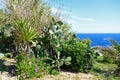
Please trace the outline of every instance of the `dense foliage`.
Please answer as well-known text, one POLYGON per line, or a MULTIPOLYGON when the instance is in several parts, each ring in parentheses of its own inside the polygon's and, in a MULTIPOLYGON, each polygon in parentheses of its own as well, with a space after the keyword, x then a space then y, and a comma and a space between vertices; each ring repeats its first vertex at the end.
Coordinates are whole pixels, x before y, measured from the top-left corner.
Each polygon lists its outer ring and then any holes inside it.
POLYGON ((71 70, 76 71, 87 72, 91 69, 93 65, 94 53, 92 49, 91 49, 89 45, 90 45, 90 41, 88 40, 83 40, 79 41, 75 38, 73 38, 73 39, 69 41, 65 44, 63 44, 63 49, 62 53, 67 56, 70 56, 72 58, 71 63, 71 65, 65 66, 71 70))
POLYGON ((49 73, 50 69, 50 65, 45 62, 44 59, 45 58, 35 58, 35 56, 31 54, 24 55, 24 53, 21 53, 17 55, 15 59, 16 60, 15 69, 14 67, 11 71, 12 74, 16 75, 20 75, 21 80, 22 79, 27 78, 42 77, 44 75, 49 73))
POLYGON ((60 17, 52 15, 50 7, 45 4, 40 0, 6 0, 6 10, 0 11, 0 15, 4 17, 0 17, 0 25, 2 25, 0 31, 1 31, 0 40, 0 52, 7 53, 5 52, 10 52, 13 54, 16 61, 15 66, 11 71, 14 75, 20 75, 20 79, 37 77, 41 77, 43 75, 50 73, 54 74, 59 72, 62 65, 64 67, 69 67, 69 69, 76 71, 88 72, 92 67, 93 63, 94 54, 91 48, 90 47, 90 41, 88 40, 78 40, 72 32, 70 32, 70 26, 66 23, 60 20, 60 17))
POLYGON ((98 48, 99 52, 101 52, 101 53, 103 57, 103 62, 112 63, 114 63, 117 55, 117 53, 116 49, 115 49, 112 47, 108 47, 104 48, 98 48))

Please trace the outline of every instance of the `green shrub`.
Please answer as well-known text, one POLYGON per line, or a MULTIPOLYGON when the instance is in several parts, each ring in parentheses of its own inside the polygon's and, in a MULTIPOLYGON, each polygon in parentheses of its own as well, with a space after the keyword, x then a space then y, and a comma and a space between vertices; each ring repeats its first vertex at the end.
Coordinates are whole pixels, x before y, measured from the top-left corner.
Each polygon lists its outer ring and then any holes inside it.
MULTIPOLYGON (((51 11, 50 11, 50 7, 43 3, 43 1, 40 0, 9 0, 9 1, 5 1, 6 4, 4 4, 5 5, 5 10, 2 11, 0 10, 0 27, 2 25, 3 28, 8 28, 6 29, 8 34, 9 33, 9 35, 11 35, 10 38, 5 38, 6 39, 6 41, 4 40, 2 41, 2 42, 0 42, 0 45, 5 43, 5 45, 2 46, 0 46, 0 49, 2 47, 2 49, 6 51, 5 49, 6 49, 6 46, 10 48, 11 51, 11 48, 10 47, 12 46, 12 49, 14 47, 14 53, 20 53, 20 52, 30 53, 31 48, 30 48, 31 47, 29 43, 34 40, 33 39, 35 39, 37 37, 37 35, 41 35, 45 33, 42 33, 42 30, 44 26, 47 26, 49 24, 50 21, 49 21, 49 17, 51 17, 51 11), (18 6, 16 8, 14 6, 18 6), (3 41, 5 41, 4 43, 3 41), (5 43, 5 42, 7 42, 7 43, 5 43), (8 10, 6 11, 6 10, 8 10), (26 12, 26 11, 28 11, 26 12), (8 44, 6 45, 6 44, 8 44), (7 41, 8 41, 8 42, 7 41), (12 44, 12 45, 11 45, 12 44), (14 45, 13 44, 14 44, 14 45), (10 46, 9 46, 10 45, 10 46)), ((46 28, 46 27, 45 28, 46 28)), ((1 28, 0 28, 1 29, 1 28)), ((1 31, 1 30, 0 30, 1 31)), ((1 40, 0 40, 1 41, 1 40)))
POLYGON ((16 60, 15 69, 12 69, 11 73, 15 75, 20 75, 20 78, 24 78, 23 79, 27 78, 40 77, 44 76, 44 75, 49 73, 50 67, 48 63, 47 65, 45 61, 44 63, 44 60, 40 58, 35 58, 35 56, 33 54, 29 55, 30 54, 25 55, 24 53, 20 53, 20 54, 16 56, 16 60))
POLYGON ((93 64, 93 60, 94 56, 93 57, 93 52, 89 45, 89 41, 88 40, 86 44, 86 41, 82 40, 82 41, 75 40, 71 40, 71 41, 65 44, 63 44, 63 49, 62 54, 68 56, 70 56, 72 58, 71 63, 71 65, 67 66, 65 66, 71 70, 76 71, 87 72, 92 68, 93 64))
POLYGON ((119 53, 116 58, 115 63, 117 66, 117 70, 116 68, 115 74, 119 75, 120 77, 120 53, 119 53))
POLYGON ((117 54, 116 50, 113 48, 104 48, 102 49, 103 57, 103 61, 106 62, 111 63, 115 62, 115 61, 117 54))
POLYGON ((59 71, 55 69, 52 69, 50 72, 50 74, 54 75, 58 75, 59 73, 59 71))
POLYGON ((109 63, 113 63, 114 61, 109 55, 108 53, 103 53, 103 61, 109 63))
POLYGON ((113 47, 117 50, 116 60, 115 58, 115 63, 117 66, 117 70, 116 68, 115 74, 119 75, 120 77, 120 44, 119 44, 115 41, 111 39, 108 40, 112 43, 113 47))

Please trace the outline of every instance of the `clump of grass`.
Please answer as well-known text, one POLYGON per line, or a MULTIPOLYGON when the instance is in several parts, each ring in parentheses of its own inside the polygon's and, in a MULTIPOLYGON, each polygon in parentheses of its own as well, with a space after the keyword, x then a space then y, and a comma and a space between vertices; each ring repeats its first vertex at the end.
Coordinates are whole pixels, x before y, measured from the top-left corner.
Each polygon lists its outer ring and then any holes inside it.
POLYGON ((93 70, 90 72, 94 75, 94 79, 97 80, 95 79, 102 80, 120 80, 120 77, 117 77, 114 73, 114 72, 117 67, 117 65, 113 63, 102 62, 104 58, 102 57, 104 56, 99 56, 101 57, 98 57, 94 64, 93 70))

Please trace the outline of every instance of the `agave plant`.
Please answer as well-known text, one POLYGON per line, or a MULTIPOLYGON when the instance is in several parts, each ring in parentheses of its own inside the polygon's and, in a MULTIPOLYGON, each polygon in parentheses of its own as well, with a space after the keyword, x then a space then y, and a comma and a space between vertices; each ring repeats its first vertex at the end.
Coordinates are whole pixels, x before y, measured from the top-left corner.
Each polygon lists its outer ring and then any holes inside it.
POLYGON ((17 20, 19 21, 15 21, 14 29, 15 29, 12 34, 13 34, 13 36, 15 40, 15 42, 17 46, 16 48, 18 52, 20 51, 29 52, 30 47, 29 42, 30 42, 34 39, 36 38, 37 34, 35 31, 35 28, 31 26, 30 25, 28 21, 22 20, 17 20))
POLYGON ((19 38, 19 42, 23 43, 27 43, 31 41, 36 37, 37 33, 35 32, 35 28, 31 26, 30 25, 28 21, 23 20, 19 20, 15 22, 15 26, 14 27, 17 33, 15 35, 19 38))

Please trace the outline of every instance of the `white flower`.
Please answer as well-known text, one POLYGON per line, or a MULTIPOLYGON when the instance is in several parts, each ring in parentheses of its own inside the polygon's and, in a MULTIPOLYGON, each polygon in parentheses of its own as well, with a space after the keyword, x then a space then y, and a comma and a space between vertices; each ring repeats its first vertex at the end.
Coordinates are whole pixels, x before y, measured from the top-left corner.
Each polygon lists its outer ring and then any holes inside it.
POLYGON ((53 31, 51 30, 48 31, 50 32, 48 33, 53 34, 53 31))

